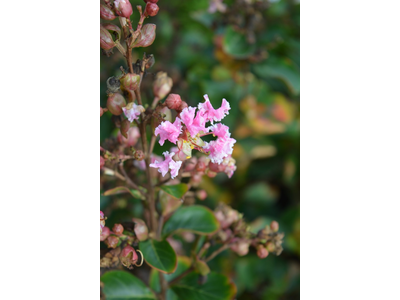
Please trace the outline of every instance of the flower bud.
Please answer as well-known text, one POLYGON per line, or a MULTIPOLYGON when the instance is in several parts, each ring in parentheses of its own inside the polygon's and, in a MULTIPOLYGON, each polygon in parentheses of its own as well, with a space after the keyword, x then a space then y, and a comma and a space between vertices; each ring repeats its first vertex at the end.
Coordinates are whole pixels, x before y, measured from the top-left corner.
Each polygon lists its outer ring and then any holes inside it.
POLYGON ((197 172, 204 172, 206 168, 206 165, 204 161, 200 160, 199 160, 195 168, 197 172))
POLYGON ((182 102, 180 95, 176 94, 169 94, 165 101, 165 103, 169 109, 179 110, 180 107, 182 102))
POLYGON ((130 128, 130 124, 131 124, 129 120, 127 119, 126 119, 122 121, 120 129, 121 135, 127 139, 128 137, 127 132, 128 132, 130 128))
POLYGON ((249 248, 250 244, 246 241, 241 240, 231 246, 231 249, 235 252, 240 256, 244 256, 245 255, 249 252, 249 248))
POLYGON ((109 50, 116 46, 113 40, 111 35, 107 29, 100 25, 100 44, 101 48, 105 50, 109 50))
POLYGON ((145 15, 148 16, 153 16, 157 15, 157 14, 159 10, 159 8, 157 4, 153 3, 150 3, 150 2, 146 4, 145 11, 145 15))
POLYGON ((116 94, 111 94, 108 98, 107 103, 107 107, 110 112, 114 115, 121 115, 123 111, 122 112, 122 107, 124 107, 126 106, 126 102, 124 97, 120 94, 118 93, 114 93, 116 94))
POLYGON ((207 192, 204 190, 200 190, 196 192, 196 195, 198 199, 203 201, 204 200, 207 198, 207 192))
POLYGON ((144 158, 144 154, 142 150, 137 150, 134 154, 134 158, 138 161, 142 161, 144 158))
POLYGON ((153 85, 153 89, 154 95, 160 99, 164 98, 170 91, 173 84, 172 79, 164 72, 158 72, 156 75, 155 81, 153 85))
POLYGON ((181 111, 189 106, 188 105, 184 100, 183 102, 182 100, 181 105, 179 109, 179 111, 181 111))
POLYGON ((144 221, 140 219, 136 218, 134 218, 132 219, 135 224, 134 230, 135 234, 139 241, 143 241, 147 239, 148 237, 148 229, 144 221))
POLYGON ((131 4, 129 1, 130 0, 115 0, 114 3, 116 10, 119 16, 123 17, 128 18, 130 17, 133 11, 131 4))
POLYGON ((279 226, 278 222, 274 220, 274 222, 273 220, 270 224, 270 227, 273 232, 278 232, 279 228, 279 226))
POLYGON ((103 157, 101 155, 100 158, 100 169, 102 169, 104 167, 105 161, 103 157))
POLYGON ((119 240, 119 238, 114 236, 110 236, 105 240, 105 244, 110 248, 116 248, 118 244, 119 240))
POLYGON ((108 6, 104 4, 100 4, 100 15, 101 19, 108 20, 114 20, 116 17, 114 13, 108 6))
POLYGON ((269 253, 267 249, 262 246, 258 246, 260 247, 257 247, 257 254, 259 258, 263 259, 267 257, 269 253))
POLYGON ((120 79, 121 88, 124 90, 129 91, 134 91, 139 87, 140 79, 140 75, 128 73, 120 79))
POLYGON ((128 245, 124 247, 124 248, 121 252, 120 256, 120 260, 122 264, 123 265, 128 268, 129 268, 138 261, 138 256, 134 248, 129 245, 128 245))
POLYGON ((105 241, 110 234, 110 232, 111 232, 109 228, 105 226, 102 230, 100 237, 100 241, 105 241))
POLYGON ((211 171, 217 173, 223 172, 225 170, 226 166, 221 163, 221 164, 210 162, 208 166, 211 171))
POLYGON ((145 25, 144 25, 139 34, 137 38, 131 45, 133 47, 147 47, 149 46, 154 42, 156 34, 155 32, 156 28, 156 24, 147 24, 145 25))
POLYGON ((113 227, 113 232, 117 235, 122 235, 122 234, 124 230, 123 226, 120 224, 115 224, 113 227))
POLYGON ((159 1, 157 0, 144 0, 145 3, 149 3, 148 2, 152 3, 156 3, 159 1))

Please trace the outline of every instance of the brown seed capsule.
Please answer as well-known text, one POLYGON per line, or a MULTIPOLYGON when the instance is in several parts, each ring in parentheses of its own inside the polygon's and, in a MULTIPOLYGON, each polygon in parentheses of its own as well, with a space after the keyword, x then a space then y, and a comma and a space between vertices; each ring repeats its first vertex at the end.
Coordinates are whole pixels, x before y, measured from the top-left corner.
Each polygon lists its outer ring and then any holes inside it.
POLYGON ((134 91, 139 87, 140 80, 140 76, 141 75, 128 73, 120 79, 121 88, 124 90, 133 92, 134 91))
POLYGON ((105 50, 109 50, 116 46, 113 40, 111 35, 107 29, 100 25, 100 44, 101 48, 105 50))

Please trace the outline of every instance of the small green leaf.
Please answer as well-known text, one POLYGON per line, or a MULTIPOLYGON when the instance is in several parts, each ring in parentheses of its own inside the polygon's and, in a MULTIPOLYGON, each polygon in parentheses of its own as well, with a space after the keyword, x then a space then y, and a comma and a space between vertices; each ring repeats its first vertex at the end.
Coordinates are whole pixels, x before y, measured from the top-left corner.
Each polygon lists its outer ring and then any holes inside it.
POLYGON ((196 259, 195 264, 195 268, 200 274, 204 276, 210 273, 210 269, 206 262, 205 262, 201 260, 196 259))
POLYGON ((126 187, 121 186, 123 187, 118 187, 108 190, 103 193, 104 196, 114 195, 126 193, 130 193, 134 198, 140 199, 144 199, 144 198, 138 190, 133 189, 129 189, 126 187))
POLYGON ((139 243, 139 248, 142 252, 145 260, 147 264, 156 269, 164 273, 173 273, 177 266, 177 260, 176 253, 167 241, 163 240, 164 241, 159 241, 151 239, 139 243))
POLYGON ((203 206, 195 205, 187 207, 182 207, 175 211, 169 220, 165 224, 163 228, 163 236, 165 237, 178 230, 187 231, 193 232, 199 234, 209 234, 213 233, 219 229, 219 223, 211 210, 203 206))
POLYGON ((200 274, 194 272, 182 278, 180 282, 176 284, 171 287, 174 292, 178 295, 179 299, 184 300, 190 299, 203 300, 227 300, 234 299, 236 292, 236 286, 224 275, 212 272, 208 274, 206 284, 200 284, 198 279, 199 279, 200 274))
POLYGON ((223 50, 228 54, 236 58, 240 59, 244 59, 249 57, 255 53, 256 49, 256 44, 249 44, 247 40, 246 35, 235 30, 231 26, 228 27, 223 39, 223 50))
POLYGON ((157 299, 153 293, 141 280, 137 278, 133 275, 127 272, 123 271, 108 271, 101 277, 101 281, 105 284, 103 290, 107 300, 142 300, 157 299))
POLYGON ((181 184, 173 185, 164 185, 160 187, 162 190, 169 194, 178 199, 182 198, 182 197, 188 190, 188 185, 183 183, 179 183, 181 184))

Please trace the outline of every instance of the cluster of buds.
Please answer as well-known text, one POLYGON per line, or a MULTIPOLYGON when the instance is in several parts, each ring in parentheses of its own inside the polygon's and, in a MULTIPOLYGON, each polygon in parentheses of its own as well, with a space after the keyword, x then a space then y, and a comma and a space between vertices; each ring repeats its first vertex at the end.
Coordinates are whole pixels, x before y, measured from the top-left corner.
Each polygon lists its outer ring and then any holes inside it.
POLYGON ((214 124, 214 122, 219 122, 229 113, 230 107, 229 103, 223 98, 221 108, 214 109, 209 100, 208 96, 204 95, 205 103, 199 103, 196 111, 196 107, 192 107, 182 104, 186 102, 181 100, 179 95, 173 94, 168 96, 164 104, 169 108, 176 110, 178 114, 172 124, 170 121, 163 121, 155 130, 155 135, 160 136, 159 143, 163 146, 166 140, 176 145, 170 153, 167 151, 163 153, 165 160, 161 162, 157 161, 149 166, 157 169, 164 176, 169 170, 172 178, 176 177, 183 161, 191 158, 193 149, 198 151, 207 155, 208 160, 199 160, 195 168, 197 172, 209 172, 211 177, 216 175, 219 172, 226 172, 230 178, 236 169, 235 162, 231 157, 233 150, 233 146, 236 140, 230 137, 229 127, 221 123, 214 124), (218 139, 208 142, 203 141, 202 137, 211 134, 218 139), (211 122, 210 126, 206 126, 207 122, 211 122))
POLYGON ((229 245, 231 250, 232 250, 241 256, 248 254, 250 246, 252 246, 257 250, 257 255, 261 258, 265 258, 271 253, 279 256, 283 250, 282 245, 282 241, 284 234, 278 232, 279 228, 278 222, 272 220, 271 224, 266 226, 255 235, 249 230, 250 228, 244 220, 241 214, 240 214, 229 206, 221 203, 215 210, 215 215, 221 226, 221 230, 218 232, 217 237, 218 241, 223 243, 229 245))

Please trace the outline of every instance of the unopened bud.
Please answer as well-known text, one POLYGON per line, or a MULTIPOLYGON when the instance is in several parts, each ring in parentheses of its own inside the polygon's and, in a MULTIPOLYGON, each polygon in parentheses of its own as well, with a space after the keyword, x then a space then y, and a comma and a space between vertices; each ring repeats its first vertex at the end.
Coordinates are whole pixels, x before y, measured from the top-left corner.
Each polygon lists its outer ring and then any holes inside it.
POLYGON ((108 98, 107 103, 107 107, 110 112, 114 115, 121 115, 123 111, 122 108, 126 106, 126 102, 124 97, 120 94, 118 93, 114 93, 116 94, 111 94, 108 98))
POLYGON ((159 10, 159 8, 157 4, 149 2, 149 3, 146 4, 145 13, 146 16, 153 16, 157 15, 157 14, 159 10))
POLYGON ((134 158, 139 161, 143 160, 144 158, 144 154, 142 150, 137 150, 134 154, 134 158))
POLYGON ((109 50, 116 46, 113 40, 111 35, 107 29, 100 25, 100 44, 101 48, 105 50, 109 50))
POLYGON ((140 219, 136 218, 134 218, 132 219, 135 224, 134 230, 135 234, 139 241, 142 241, 147 240, 148 236, 148 229, 144 221, 140 219))
POLYGON ((105 244, 110 248, 116 248, 118 244, 119 240, 119 238, 114 236, 110 236, 105 240, 105 244))
POLYGON ((102 169, 104 167, 105 161, 103 157, 101 155, 100 158, 100 169, 102 169))
POLYGON ((207 192, 204 190, 200 190, 196 192, 196 195, 198 199, 203 201, 204 200, 207 198, 207 192))
POLYGON ((208 170, 206 174, 207 174, 208 177, 213 178, 217 176, 217 173, 210 170, 208 170))
POLYGON ((176 94, 169 94, 165 101, 165 103, 169 109, 179 110, 182 102, 180 95, 176 94))
POLYGON ((117 235, 122 235, 123 231, 124 231, 124 227, 120 224, 115 224, 113 227, 113 232, 117 235))
POLYGON ((197 172, 204 172, 206 168, 206 166, 205 162, 200 160, 199 162, 198 160, 198 162, 195 169, 196 169, 197 172))
POLYGON ((274 252, 276 248, 273 242, 267 242, 266 247, 266 249, 270 252, 274 252))
POLYGON ((259 258, 263 259, 267 257, 269 253, 267 249, 262 246, 259 246, 257 249, 257 254, 259 258))
POLYGON ((222 164, 218 164, 216 163, 210 162, 208 166, 210 170, 216 173, 219 173, 224 171, 226 167, 226 166, 221 163, 222 164))
POLYGON ((105 241, 108 237, 110 234, 110 229, 108 227, 104 227, 102 230, 102 233, 100 235, 100 241, 105 241))
POLYGON ((141 75, 128 73, 120 79, 121 88, 124 90, 129 91, 136 91, 139 86, 140 80, 140 76, 141 75))
POLYGON ((123 137, 128 138, 128 135, 127 134, 130 128, 130 124, 131 124, 129 120, 128 119, 124 119, 121 124, 120 131, 122 136, 125 136, 123 137))
POLYGON ((231 249, 235 252, 240 256, 244 256, 245 255, 249 252, 249 248, 250 244, 247 242, 243 241, 239 241, 231 246, 231 249))
POLYGON ((117 17, 116 16, 112 10, 106 5, 104 4, 100 4, 100 15, 101 19, 108 20, 113 20, 117 17))
POLYGON ((156 3, 159 1, 157 0, 144 0, 145 3, 150 3, 148 2, 152 3, 156 3))
POLYGON ((173 84, 172 79, 164 72, 158 72, 156 76, 155 81, 153 85, 153 89, 154 95, 160 99, 164 98, 170 91, 173 84))
POLYGON ((123 265, 128 268, 129 268, 138 261, 138 256, 134 248, 129 245, 126 245, 121 252, 120 256, 120 260, 123 265))
POLYGON ((123 17, 128 18, 130 17, 133 11, 131 4, 129 1, 130 0, 115 0, 114 3, 116 10, 119 16, 123 17))
POLYGON ((274 222, 273 220, 270 224, 270 227, 273 232, 278 232, 279 228, 279 226, 278 222, 274 220, 274 222))
POLYGON ((137 38, 131 45, 131 47, 147 47, 151 45, 154 42, 156 34, 155 32, 156 30, 156 25, 154 24, 148 24, 144 25, 139 34, 137 38))

